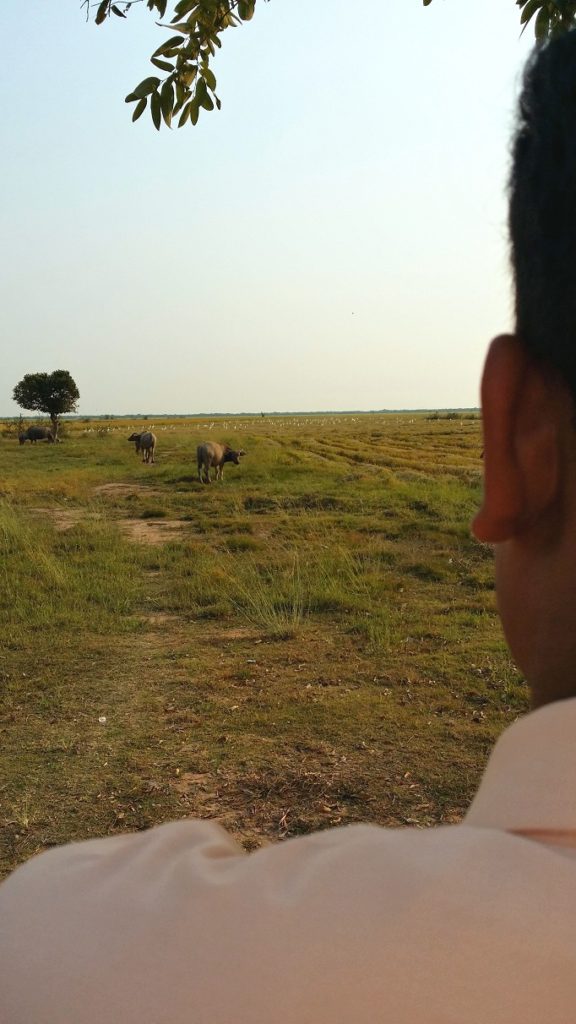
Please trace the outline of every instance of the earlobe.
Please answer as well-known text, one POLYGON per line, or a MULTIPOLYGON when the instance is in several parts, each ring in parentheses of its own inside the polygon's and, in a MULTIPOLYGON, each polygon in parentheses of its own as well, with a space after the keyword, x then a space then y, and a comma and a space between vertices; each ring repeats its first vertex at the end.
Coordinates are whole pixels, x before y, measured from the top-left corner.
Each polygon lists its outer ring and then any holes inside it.
POLYGON ((508 540, 540 520, 557 496, 560 467, 560 429, 558 391, 551 379, 540 366, 533 361, 516 337, 507 335, 496 338, 490 346, 483 373, 482 393, 484 443, 484 498, 482 506, 473 523, 473 531, 479 540, 496 543, 508 540))

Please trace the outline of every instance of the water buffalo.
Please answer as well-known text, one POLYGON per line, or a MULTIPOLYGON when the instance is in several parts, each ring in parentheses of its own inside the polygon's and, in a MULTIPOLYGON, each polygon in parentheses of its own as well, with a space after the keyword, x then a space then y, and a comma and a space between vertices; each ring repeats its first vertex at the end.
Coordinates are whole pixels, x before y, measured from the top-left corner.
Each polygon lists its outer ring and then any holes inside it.
POLYGON ((45 440, 49 443, 54 443, 54 436, 51 430, 44 427, 30 426, 27 430, 19 434, 19 444, 22 445, 29 439, 31 443, 35 443, 40 440, 45 440))
POLYGON ((231 463, 237 465, 240 463, 240 458, 247 453, 243 450, 237 451, 232 449, 227 445, 218 444, 218 443, 207 442, 202 444, 197 447, 198 478, 201 483, 210 483, 210 468, 215 466, 216 472, 216 479, 223 480, 223 468, 225 463, 231 463))
POLYGON ((135 442, 135 450, 137 454, 142 450, 143 456, 143 462, 147 463, 155 461, 154 456, 156 444, 156 435, 149 431, 138 433, 132 433, 127 440, 135 442))

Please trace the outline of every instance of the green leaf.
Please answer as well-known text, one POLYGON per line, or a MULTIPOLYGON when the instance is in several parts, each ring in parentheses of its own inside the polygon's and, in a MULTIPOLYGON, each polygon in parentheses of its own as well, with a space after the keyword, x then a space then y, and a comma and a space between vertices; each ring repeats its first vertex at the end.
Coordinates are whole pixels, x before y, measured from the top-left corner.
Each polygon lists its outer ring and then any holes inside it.
POLYGON ((149 77, 141 82, 133 91, 133 94, 139 99, 154 92, 159 87, 160 79, 156 77, 149 77))
POLYGON ((201 102, 201 106, 206 110, 210 111, 214 109, 214 103, 210 96, 206 95, 201 102))
POLYGON ((180 76, 180 80, 187 89, 191 85, 195 78, 198 70, 197 66, 188 65, 186 68, 181 71, 180 76))
POLYGON ((199 117, 199 105, 195 97, 190 103, 190 111, 189 116, 190 122, 194 125, 196 125, 199 117))
POLYGON ((174 72, 174 66, 166 61, 161 60, 155 57, 151 57, 151 63, 156 67, 164 71, 170 72, 174 72))
POLYGON ((195 96, 195 99, 198 101, 199 105, 203 105, 204 100, 208 98, 206 83, 203 77, 199 77, 197 81, 195 96))
POLYGON ((548 11, 546 8, 542 7, 537 16, 535 26, 535 36, 537 41, 540 42, 544 40, 548 35, 550 24, 550 16, 548 11))
POLYGON ((189 91, 187 90, 179 79, 176 79, 175 85, 176 91, 176 97, 177 101, 176 106, 174 113, 184 105, 189 94, 189 91))
POLYGON ((213 91, 215 90, 216 86, 216 78, 212 70, 208 67, 203 67, 201 73, 205 80, 208 87, 213 91))
POLYGON ((125 102, 128 103, 136 101, 139 97, 133 92, 132 92, 125 97, 125 102))
POLYGON ((122 18, 126 18, 126 14, 119 9, 116 5, 112 5, 111 10, 115 15, 122 18))
POLYGON ((191 11, 198 6, 198 0, 180 0, 175 6, 174 10, 176 15, 180 18, 191 11))
POLYGON ((182 127, 185 123, 189 116, 191 107, 191 101, 184 106, 178 122, 178 127, 182 127))
POLYGON ((162 115, 167 126, 170 127, 171 123, 172 113, 174 105, 174 88, 171 80, 166 80, 163 85, 160 93, 161 111, 162 115))
POLYGON ((225 27, 238 25, 241 23, 239 17, 235 16, 231 8, 227 15, 221 20, 220 24, 225 27))
POLYGON ((521 19, 520 17, 521 24, 526 24, 542 6, 542 0, 527 0, 521 14, 521 19))
POLYGON ((237 8, 239 15, 243 22, 251 20, 254 14, 255 5, 254 0, 239 0, 237 8))
POLYGON ((151 100, 151 114, 153 122, 157 130, 160 130, 162 117, 160 96, 157 91, 152 93, 151 100))
POLYGON ((132 116, 132 121, 135 122, 139 118, 146 108, 147 104, 147 97, 143 97, 138 103, 136 107, 132 116))
POLYGON ((423 0, 423 4, 425 7, 429 6, 432 1, 433 0, 423 0))
POLYGON ((107 16, 108 10, 109 0, 102 0, 98 8, 95 19, 95 24, 98 25, 104 22, 107 16))
POLYGON ((177 35, 172 37, 164 42, 161 46, 156 49, 153 54, 154 57, 162 55, 166 53, 166 51, 176 46, 178 46, 184 41, 185 37, 181 35, 177 35))

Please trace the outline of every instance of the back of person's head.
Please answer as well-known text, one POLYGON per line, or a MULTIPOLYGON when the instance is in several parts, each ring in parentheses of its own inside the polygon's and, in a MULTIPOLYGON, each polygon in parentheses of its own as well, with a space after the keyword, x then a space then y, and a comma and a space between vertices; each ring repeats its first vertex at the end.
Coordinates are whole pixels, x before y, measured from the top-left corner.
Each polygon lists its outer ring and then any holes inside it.
POLYGON ((576 30, 538 48, 527 65, 519 109, 519 120, 513 150, 513 162, 510 183, 510 230, 513 268, 516 286, 516 330, 518 338, 532 356, 557 370, 572 393, 576 398, 576 30))
POLYGON ((493 339, 487 354, 482 379, 484 499, 472 525, 477 539, 496 545, 496 585, 500 615, 510 650, 529 682, 534 706, 576 695, 576 644, 573 637, 576 612, 576 444, 575 415, 576 393, 576 31, 541 46, 528 61, 520 103, 510 182, 510 230, 516 291, 516 330, 493 339))

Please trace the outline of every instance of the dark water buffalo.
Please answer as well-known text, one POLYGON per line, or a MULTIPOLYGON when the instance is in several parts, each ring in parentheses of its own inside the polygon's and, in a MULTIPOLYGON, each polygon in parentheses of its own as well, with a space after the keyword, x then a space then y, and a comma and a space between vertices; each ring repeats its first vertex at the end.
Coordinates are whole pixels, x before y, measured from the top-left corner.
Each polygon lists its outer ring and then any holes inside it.
POLYGON ((28 439, 31 443, 35 443, 38 441, 45 440, 49 443, 54 443, 54 437, 52 432, 49 428, 34 426, 30 426, 27 430, 19 434, 19 442, 22 446, 28 439))
POLYGON ((135 442, 135 450, 137 454, 143 452, 143 462, 147 463, 155 461, 154 456, 157 438, 151 431, 137 433, 132 433, 127 440, 135 442))
POLYGON ((240 458, 247 453, 243 450, 235 451, 227 445, 218 444, 218 443, 207 442, 202 444, 197 447, 198 478, 201 483, 210 483, 210 471, 211 467, 215 467, 216 471, 216 479, 223 480, 223 468, 226 463, 231 463, 237 465, 240 463, 240 458))

